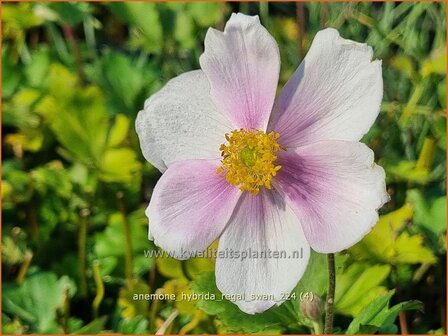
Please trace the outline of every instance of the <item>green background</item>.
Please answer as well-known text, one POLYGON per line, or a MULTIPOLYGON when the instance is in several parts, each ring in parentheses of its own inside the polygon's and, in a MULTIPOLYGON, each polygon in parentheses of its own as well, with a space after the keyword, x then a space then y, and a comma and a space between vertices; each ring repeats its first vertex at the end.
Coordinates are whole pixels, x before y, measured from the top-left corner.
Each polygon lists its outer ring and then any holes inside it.
POLYGON ((160 173, 142 158, 134 128, 134 121, 146 98, 159 89, 172 77, 199 67, 198 59, 203 50, 203 40, 208 27, 222 29, 232 11, 257 15, 278 42, 282 60, 280 88, 302 60, 316 32, 326 27, 336 27, 343 37, 371 44, 375 57, 383 60, 384 98, 379 119, 363 140, 375 151, 377 162, 385 168, 391 201, 381 210, 382 216, 374 231, 352 249, 336 255, 337 276, 335 329, 339 333, 445 333, 446 297, 446 176, 446 38, 445 4, 441 3, 30 3, 2 3, 2 325, 3 333, 90 333, 109 332, 130 333, 310 333, 315 325, 301 313, 310 305, 319 312, 316 295, 326 298, 326 256, 314 254, 305 275, 295 290, 295 297, 279 307, 255 316, 246 315, 229 301, 132 301, 132 293, 218 293, 214 281, 214 260, 194 259, 183 262, 168 258, 146 259, 143 251, 157 249, 147 238, 147 222, 144 211, 160 173))

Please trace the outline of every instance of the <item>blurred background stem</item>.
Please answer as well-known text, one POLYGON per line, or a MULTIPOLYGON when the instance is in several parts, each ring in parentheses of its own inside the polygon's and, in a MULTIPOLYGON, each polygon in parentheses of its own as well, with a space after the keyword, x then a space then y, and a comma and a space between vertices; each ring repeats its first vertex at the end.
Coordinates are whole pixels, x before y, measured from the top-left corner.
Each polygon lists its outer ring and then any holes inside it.
POLYGON ((33 257, 33 253, 31 251, 27 251, 25 255, 24 260, 19 270, 18 277, 17 275, 16 281, 19 285, 22 283, 25 277, 31 263, 33 257))
POLYGON ((125 268, 126 278, 128 283, 128 287, 132 285, 133 273, 133 267, 132 246, 131 233, 130 226, 125 206, 124 201, 124 195, 121 191, 117 193, 117 197, 119 210, 122 215, 124 228, 125 240, 125 268))
POLYGON ((268 30, 270 25, 269 22, 269 2, 260 2, 259 5, 259 9, 261 21, 264 26, 265 26, 268 30))
POLYGON ((80 217, 78 237, 78 248, 80 283, 81 296, 86 299, 88 292, 87 284, 86 265, 86 251, 87 237, 88 221, 87 219, 90 213, 88 209, 83 209, 80 213, 80 217))
POLYGON ((70 307, 70 290, 68 286, 65 286, 64 289, 63 299, 64 298, 63 308, 62 327, 64 334, 68 334, 69 332, 69 327, 70 307))
POLYGON ((305 10, 304 3, 300 2, 296 2, 296 22, 298 34, 298 55, 300 59, 302 59, 304 55, 304 47, 305 25, 305 10))
POLYGON ((92 304, 94 318, 98 318, 98 313, 99 307, 104 296, 104 286, 100 270, 100 265, 98 260, 93 261, 93 273, 96 289, 96 295, 92 304))

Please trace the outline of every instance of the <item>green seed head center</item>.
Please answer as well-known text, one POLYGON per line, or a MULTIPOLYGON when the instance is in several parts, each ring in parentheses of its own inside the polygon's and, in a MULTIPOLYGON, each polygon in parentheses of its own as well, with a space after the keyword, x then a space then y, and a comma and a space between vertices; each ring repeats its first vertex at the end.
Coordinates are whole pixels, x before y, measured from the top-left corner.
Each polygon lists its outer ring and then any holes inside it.
POLYGON ((240 152, 239 157, 240 155, 240 160, 248 167, 253 167, 256 163, 259 156, 259 154, 254 148, 246 146, 240 152))

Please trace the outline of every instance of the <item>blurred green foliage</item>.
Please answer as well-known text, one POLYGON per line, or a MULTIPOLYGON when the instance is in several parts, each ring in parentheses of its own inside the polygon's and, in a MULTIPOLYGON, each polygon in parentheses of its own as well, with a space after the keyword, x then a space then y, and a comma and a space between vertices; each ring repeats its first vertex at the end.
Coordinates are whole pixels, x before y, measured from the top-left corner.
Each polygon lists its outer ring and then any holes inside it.
POLYGON ((2 333, 89 333, 110 332, 130 334, 156 333, 310 333, 314 324, 303 316, 298 307, 310 295, 325 297, 327 284, 325 256, 314 253, 306 273, 289 300, 279 307, 254 316, 243 314, 232 302, 200 299, 135 301, 132 294, 152 293, 179 294, 219 293, 214 280, 214 260, 199 258, 181 262, 167 257, 152 259, 145 256, 144 251, 157 249, 147 238, 147 222, 144 211, 159 174, 141 155, 133 125, 144 100, 174 76, 199 67, 198 58, 203 50, 203 39, 209 26, 221 29, 232 11, 260 15, 262 22, 278 41, 282 60, 281 81, 282 86, 299 64, 317 31, 325 27, 336 27, 343 37, 373 45, 375 57, 383 60, 384 98, 379 119, 363 140, 375 151, 377 160, 386 169, 388 189, 392 199, 383 209, 380 222, 368 236, 349 250, 337 256, 336 331, 342 333, 445 333, 446 239, 446 27, 445 4, 425 2, 379 3, 139 3, 20 3, 2 4, 2 132, 2 289, 2 333))

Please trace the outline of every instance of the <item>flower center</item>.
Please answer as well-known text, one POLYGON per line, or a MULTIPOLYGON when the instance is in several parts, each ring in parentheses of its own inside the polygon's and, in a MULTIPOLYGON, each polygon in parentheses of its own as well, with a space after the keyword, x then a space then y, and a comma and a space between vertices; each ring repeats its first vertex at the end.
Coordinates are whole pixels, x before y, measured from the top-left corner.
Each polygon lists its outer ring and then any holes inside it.
POLYGON ((227 143, 220 146, 222 157, 222 165, 218 168, 216 172, 225 178, 231 184, 239 187, 243 191, 248 191, 255 195, 259 194, 259 189, 263 186, 271 190, 271 180, 282 167, 275 164, 277 158, 276 154, 279 150, 284 148, 280 146, 278 142, 279 134, 272 131, 268 133, 258 130, 253 130, 249 131, 240 129, 225 135, 227 143))

